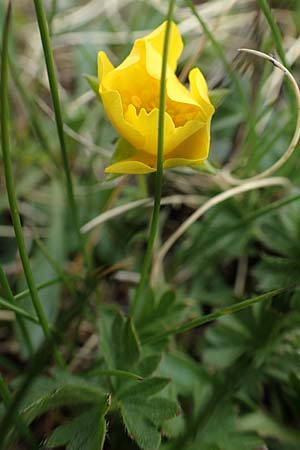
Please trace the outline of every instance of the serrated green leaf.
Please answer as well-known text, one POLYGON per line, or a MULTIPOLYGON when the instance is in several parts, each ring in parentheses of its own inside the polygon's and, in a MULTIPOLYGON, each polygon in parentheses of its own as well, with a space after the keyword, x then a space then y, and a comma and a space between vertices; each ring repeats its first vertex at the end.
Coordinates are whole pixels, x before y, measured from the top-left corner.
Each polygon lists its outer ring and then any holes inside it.
POLYGON ((127 319, 123 327, 121 338, 121 346, 119 356, 119 364, 120 368, 124 368, 124 369, 132 367, 133 365, 137 363, 140 357, 140 345, 136 331, 133 323, 131 319, 127 319))
POLYGON ((169 383, 171 379, 157 377, 153 377, 145 380, 137 385, 136 383, 130 386, 119 392, 118 398, 122 400, 129 399, 133 397, 141 397, 145 398, 154 395, 164 389, 169 383))
POLYGON ((106 425, 102 410, 97 407, 92 409, 91 409, 77 417, 69 423, 62 425, 56 428, 46 443, 47 447, 52 448, 68 444, 66 448, 68 450, 101 450, 104 444, 106 431, 106 425))
POLYGON ((170 310, 174 305, 176 301, 176 296, 174 291, 170 290, 169 290, 165 292, 164 292, 160 299, 155 311, 157 316, 163 317, 168 314, 170 310))
POLYGON ((143 450, 155 450, 159 448, 161 440, 161 436, 154 425, 150 421, 145 418, 133 407, 124 405, 121 410, 122 414, 122 418, 126 428, 129 434, 143 450))
POLYGON ((22 415, 27 423, 31 423, 35 418, 49 410, 64 406, 70 406, 78 404, 96 404, 105 411, 109 403, 109 396, 103 394, 103 393, 100 389, 90 386, 72 384, 68 384, 54 390, 39 398, 24 409, 23 408, 22 415))
POLYGON ((150 376, 157 368, 161 360, 161 354, 156 354, 154 355, 150 355, 142 359, 139 364, 138 368, 138 372, 143 378, 150 376))
POLYGON ((134 409, 142 415, 148 419, 155 425, 159 427, 163 422, 172 418, 179 414, 180 410, 178 403, 174 401, 167 398, 161 397, 153 397, 149 399, 145 399, 144 397, 133 397, 127 400, 121 404, 126 406, 126 408, 129 407, 134 409))
POLYGON ((99 344, 101 355, 105 360, 107 364, 110 369, 117 369, 117 355, 119 350, 120 344, 120 326, 122 329, 123 323, 123 319, 120 313, 116 310, 103 308, 98 322, 99 326, 99 334, 100 340, 99 344))
POLYGON ((100 328, 100 349, 109 367, 113 369, 121 369, 126 370, 128 369, 137 363, 140 357, 140 343, 133 323, 131 319, 126 319, 118 310, 106 310, 104 308, 99 322, 100 328))
POLYGON ((171 418, 171 419, 164 422, 162 428, 162 434, 165 435, 170 438, 176 438, 179 436, 184 432, 185 428, 185 423, 183 418, 182 415, 178 415, 175 417, 171 418))

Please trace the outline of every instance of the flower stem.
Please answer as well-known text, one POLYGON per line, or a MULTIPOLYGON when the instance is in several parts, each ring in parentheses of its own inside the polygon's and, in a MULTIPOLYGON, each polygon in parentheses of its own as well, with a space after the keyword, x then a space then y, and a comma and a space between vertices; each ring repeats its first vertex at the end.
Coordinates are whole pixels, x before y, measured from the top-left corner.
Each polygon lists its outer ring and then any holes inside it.
POLYGON ((11 12, 11 3, 9 2, 7 13, 3 30, 1 68, 1 83, 0 88, 1 110, 1 142, 3 155, 4 171, 11 216, 21 259, 25 276, 31 296, 34 307, 45 336, 53 343, 53 348, 55 359, 60 366, 64 365, 63 358, 54 344, 49 326, 41 304, 31 268, 25 242, 20 218, 15 190, 10 152, 9 130, 8 126, 9 118, 8 95, 8 41, 11 12))
POLYGON ((157 234, 159 222, 160 205, 162 189, 163 173, 163 159, 164 137, 165 101, 166 103, 166 78, 168 59, 168 55, 170 39, 172 19, 174 9, 176 0, 170 0, 166 24, 161 71, 159 108, 158 127, 157 160, 157 168, 155 182, 155 190, 154 205, 146 253, 144 259, 141 271, 141 276, 139 284, 136 290, 132 305, 132 314, 138 315, 142 309, 142 305, 140 301, 148 276, 155 241, 157 234))
POLYGON ((51 45, 49 29, 44 8, 41 0, 34 0, 35 9, 43 48, 50 89, 53 105, 58 136, 60 144, 61 151, 66 181, 67 194, 75 231, 83 253, 87 267, 90 267, 90 262, 89 257, 85 248, 83 236, 80 232, 78 213, 74 195, 74 191, 66 145, 64 135, 63 123, 59 96, 58 85, 55 70, 53 54, 51 45))

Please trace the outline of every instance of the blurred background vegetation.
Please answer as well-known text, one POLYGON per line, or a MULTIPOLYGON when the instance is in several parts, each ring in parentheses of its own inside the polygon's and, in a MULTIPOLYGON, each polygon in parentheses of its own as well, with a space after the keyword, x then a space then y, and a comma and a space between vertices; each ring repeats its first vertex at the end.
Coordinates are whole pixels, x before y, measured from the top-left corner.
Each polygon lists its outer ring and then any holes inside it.
MULTIPOLYGON (((22 224, 36 284, 51 283, 38 292, 49 324, 58 326, 58 343, 67 363, 66 371, 80 383, 88 382, 112 394, 112 408, 107 414, 107 438, 103 448, 114 450, 144 448, 207 450, 298 450, 300 445, 300 324, 298 284, 300 271, 300 166, 299 147, 277 174, 288 180, 285 186, 263 188, 239 195, 216 206, 190 227, 166 255, 159 279, 147 293, 148 312, 135 323, 135 332, 141 342, 167 328, 245 299, 278 288, 292 288, 273 299, 157 344, 140 346, 140 358, 151 358, 153 369, 144 372, 133 357, 132 366, 120 361, 125 350, 122 346, 114 368, 130 370, 143 376, 165 377, 172 380, 164 390, 164 397, 180 405, 181 415, 166 421, 168 414, 159 420, 160 440, 143 442, 149 429, 135 431, 128 409, 114 405, 114 392, 118 392, 120 379, 91 375, 92 371, 109 368, 105 348, 116 338, 117 332, 102 332, 119 312, 126 315, 143 259, 151 211, 147 203, 107 218, 84 234, 92 269, 87 274, 70 213, 44 57, 33 1, 14 1, 9 50, 10 59, 9 94, 12 162, 22 224)), ((266 61, 236 50, 243 47, 257 49, 274 55, 290 69, 300 83, 300 0, 210 0, 194 2, 198 18, 184 1, 177 1, 174 16, 185 42, 177 75, 185 83, 190 67, 200 66, 211 90, 224 89, 224 97, 218 106, 212 122, 210 161, 216 168, 226 167, 242 178, 253 176, 273 164, 288 146, 295 126, 296 112, 294 95, 282 73, 266 61)), ((104 172, 117 137, 85 75, 96 76, 97 51, 104 50, 116 66, 127 56, 135 39, 149 32, 165 20, 168 7, 167 0, 48 0, 44 2, 48 18, 57 73, 68 153, 81 226, 113 208, 153 196, 155 179, 151 176, 123 177, 106 181, 104 172)), ((28 365, 31 360, 13 312, 1 305, 0 316, 0 371, 13 393, 20 387, 26 375, 30 385, 19 408, 37 440, 44 442, 57 426, 71 422, 78 428, 78 407, 47 408, 34 412, 29 420, 25 411, 67 376, 56 368, 50 357, 30 375, 28 365)), ((200 205, 228 187, 216 176, 185 168, 165 171, 158 248, 200 205)), ((18 253, 9 211, 2 159, 0 159, 0 262, 15 295, 27 289, 18 253)), ((25 325, 36 350, 44 342, 40 326, 27 321, 25 325)), ((59 448, 95 450, 101 446, 88 443, 85 436, 82 443, 62 442, 59 448)), ((16 303, 24 310, 35 313, 26 292, 16 303)), ((2 33, 7 1, 0 1, 0 29, 2 33)), ((20 436, 17 443, 7 444, 12 449, 27 449, 26 441, 20 436)), ((54 437, 44 448, 56 447, 54 437)), ((83 429, 91 419, 82 418, 83 429)), ((5 292, 0 290, 0 297, 7 300, 5 292)))

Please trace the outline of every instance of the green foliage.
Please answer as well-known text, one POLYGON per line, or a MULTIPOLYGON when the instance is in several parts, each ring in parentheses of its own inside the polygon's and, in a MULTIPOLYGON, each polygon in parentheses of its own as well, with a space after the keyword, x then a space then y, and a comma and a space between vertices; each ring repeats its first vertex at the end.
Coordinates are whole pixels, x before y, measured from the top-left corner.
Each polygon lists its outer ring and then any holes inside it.
POLYGON ((128 318, 127 319, 118 311, 103 309, 99 323, 99 327, 101 339, 100 344, 105 358, 109 368, 122 369, 127 369, 133 366, 139 361, 140 355, 140 344, 132 320, 128 318))
POLYGON ((55 429, 55 430, 47 441, 46 444, 48 448, 53 448, 66 445, 66 450, 100 450, 103 448, 106 432, 106 425, 101 408, 96 407, 78 416, 69 423, 62 425, 55 429))
MULTIPOLYGON (((199 66, 208 82, 210 99, 217 110, 212 120, 210 158, 199 166, 164 170, 159 230, 145 284, 135 309, 136 288, 144 260, 153 209, 143 199, 155 196, 155 174, 135 177, 104 174, 107 164, 132 156, 133 149, 108 123, 100 99, 96 68, 97 52, 104 49, 115 67, 127 56, 135 39, 164 21, 169 2, 101 2, 24 0, 13 4, 12 25, 1 46, 2 69, 9 65, 8 83, 1 82, 1 126, 0 179, 0 263, 15 299, 14 305, 0 285, 0 369, 4 381, 0 388, 0 450, 36 450, 24 437, 33 435, 39 448, 81 450, 299 450, 300 353, 299 273, 300 269, 299 158, 298 150, 276 174, 286 183, 252 190, 215 205, 189 227, 161 261, 161 247, 198 208, 231 187, 220 173, 224 168, 241 179, 257 175, 278 160, 290 143, 296 119, 295 101, 288 83, 282 82, 280 71, 267 62, 236 51, 240 45, 269 53, 277 53, 282 61, 287 60, 296 80, 300 80, 300 67, 295 50, 300 31, 299 2, 258 1, 257 14, 235 2, 231 8, 228 2, 176 2, 175 16, 185 44, 177 70, 182 80, 189 65, 199 66), (25 246, 35 285, 49 332, 48 340, 41 326, 41 315, 35 311, 17 249, 21 237, 14 237, 4 173, 10 138, 11 181, 16 194, 25 246), (51 88, 50 93, 41 52, 34 5, 39 12, 51 88), (30 356, 13 314, 21 314, 35 350, 30 356), (99 216, 104 220, 90 231, 79 235, 79 227, 99 216), (256 299, 265 294, 262 301, 233 314, 234 308, 247 299, 256 299), (44 5, 51 37, 41 21, 44 5), (110 216, 118 207, 128 205, 126 212, 110 216), (50 70, 53 51, 56 71, 50 70), (64 358, 53 355, 53 345, 64 358), (141 199, 143 206, 129 208, 141 199), (267 294, 278 288, 277 296, 267 294), (34 353, 44 344, 42 353, 34 353), (158 277, 151 271, 158 268, 158 277), (10 112, 5 106, 6 95, 10 112)), ((0 30, 3 34, 7 2, 0 2, 0 30)))
POLYGON ((151 450, 158 449, 161 441, 161 435, 158 428, 162 427, 165 421, 174 418, 179 411, 179 405, 174 401, 163 397, 153 396, 164 388, 168 380, 152 378, 143 382, 140 386, 136 388, 132 387, 121 393, 119 398, 121 413, 125 426, 128 432, 136 441, 141 448, 145 450, 151 450))

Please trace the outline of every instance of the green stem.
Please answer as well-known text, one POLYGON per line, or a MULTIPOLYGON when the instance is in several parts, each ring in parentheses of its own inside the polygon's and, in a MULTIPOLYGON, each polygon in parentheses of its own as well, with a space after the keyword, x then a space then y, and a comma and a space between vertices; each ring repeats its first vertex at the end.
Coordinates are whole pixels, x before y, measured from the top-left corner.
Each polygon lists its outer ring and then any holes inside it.
MULTIPOLYGON (((30 446, 30 448, 38 449, 38 446, 31 432, 20 416, 16 415, 14 417, 15 424, 20 434, 30 446)), ((12 397, 8 388, 1 374, 0 375, 0 396, 2 397, 5 408, 8 410, 10 406, 12 401, 12 397)), ((0 443, 1 441, 1 436, 0 438, 0 443)))
MULTIPOLYGON (((36 285, 37 290, 41 290, 46 288, 50 286, 58 283, 61 282, 60 278, 55 278, 53 279, 36 285)), ((30 293, 29 289, 27 289, 19 293, 14 296, 15 300, 21 300, 27 297, 30 293)))
POLYGON ((144 259, 141 271, 141 276, 139 284, 136 290, 132 305, 132 312, 136 315, 140 314, 141 306, 140 299, 145 287, 151 262, 152 254, 155 241, 158 229, 163 175, 163 159, 164 137, 165 101, 166 103, 166 78, 171 28, 173 12, 176 0, 170 0, 168 13, 167 17, 163 51, 160 85, 159 113, 158 122, 157 162, 157 168, 155 182, 155 192, 154 205, 146 253, 144 259))
MULTIPOLYGON (((46 338, 51 339, 52 335, 40 301, 30 265, 22 229, 18 208, 15 190, 10 153, 9 131, 8 126, 9 117, 8 96, 8 41, 11 12, 11 4, 9 3, 3 31, 1 67, 1 84, 0 88, 1 108, 1 139, 3 156, 4 170, 11 216, 13 224, 20 256, 22 263, 25 276, 31 296, 33 304, 46 338)), ((63 361, 61 356, 54 344, 52 339, 54 352, 57 363, 63 367, 63 361)))
MULTIPOLYGON (((26 345, 28 350, 28 354, 32 355, 34 350, 33 347, 28 331, 21 315, 20 312, 15 311, 17 320, 26 345)), ((15 300, 14 296, 12 292, 6 276, 1 266, 0 267, 0 284, 2 285, 3 289, 5 295, 9 301, 11 306, 15 308, 15 300)))
MULTIPOLYGON (((4 299, 0 297, 0 306, 7 310, 14 312, 17 316, 17 319, 21 320, 19 319, 22 317, 25 319, 29 320, 34 323, 39 324, 40 324, 39 319, 35 316, 34 315, 29 313, 23 309, 10 302, 9 302, 4 299)), ((30 340, 30 342, 30 353, 33 353, 33 349, 32 345, 30 340)), ((27 338, 26 336, 26 339, 24 334, 24 340, 25 338, 27 344, 27 338)), ((27 330, 23 322, 24 327, 27 333, 27 330)), ((23 332, 23 330, 21 327, 21 331, 23 332)), ((28 339, 29 341, 30 339, 28 335, 28 339)), ((28 346, 28 351, 29 349, 29 344, 28 346)))
POLYGON ((247 308, 259 302, 263 301, 268 300, 284 292, 286 292, 292 289, 292 287, 285 288, 280 288, 263 294, 250 299, 245 300, 224 308, 218 310, 214 312, 189 321, 183 325, 179 325, 161 333, 155 336, 147 338, 143 341, 143 344, 151 344, 162 340, 172 335, 180 334, 207 323, 242 310, 247 308))
POLYGON ((63 125, 57 80, 55 70, 53 54, 52 50, 48 25, 44 8, 41 0, 34 0, 35 9, 40 33, 44 54, 50 88, 54 111, 57 130, 61 151, 66 181, 67 194, 74 226, 87 266, 89 267, 90 263, 88 255, 86 251, 82 234, 80 232, 78 213, 74 195, 73 185, 70 168, 64 134, 63 125))

